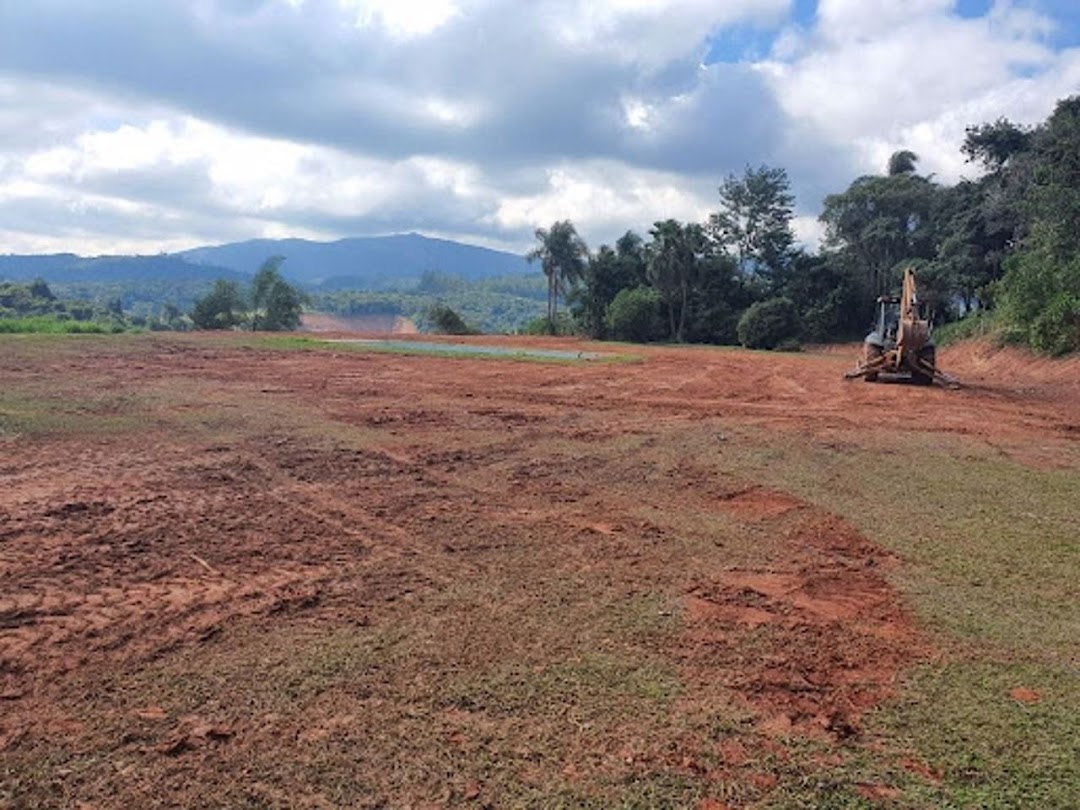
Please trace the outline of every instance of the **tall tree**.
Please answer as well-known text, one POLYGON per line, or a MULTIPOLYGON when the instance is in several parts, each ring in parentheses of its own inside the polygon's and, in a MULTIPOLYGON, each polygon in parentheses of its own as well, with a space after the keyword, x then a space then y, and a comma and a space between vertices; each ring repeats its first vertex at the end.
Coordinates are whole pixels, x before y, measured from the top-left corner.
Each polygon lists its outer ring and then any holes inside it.
POLYGON ((1006 174, 1021 174, 1027 181, 1021 209, 1027 221, 1026 231, 1018 248, 1006 261, 1006 273, 1000 285, 1000 302, 1004 317, 1013 328, 1023 333, 1034 348, 1056 354, 1080 350, 1080 95, 1058 101, 1054 112, 1047 121, 1032 132, 1030 151, 1016 156, 1016 161, 1007 168, 1006 174))
POLYGON ((1026 152, 1031 146, 1031 131, 1000 117, 995 123, 967 127, 965 131, 965 140, 961 150, 969 162, 977 162, 991 172, 999 172, 1007 166, 1013 156, 1026 152))
POLYGON ((588 249, 569 220, 555 222, 550 229, 536 228, 535 237, 539 245, 525 257, 531 262, 539 260, 548 283, 547 319, 549 332, 554 333, 558 298, 572 284, 581 279, 585 271, 588 249))
POLYGON ((937 213, 938 247, 936 256, 920 277, 921 282, 936 277, 940 279, 944 299, 958 298, 964 312, 987 309, 992 304, 992 285, 1002 274, 1002 263, 1014 237, 1016 226, 1015 217, 1003 218, 994 198, 998 184, 994 178, 986 177, 977 182, 965 180, 941 192, 941 202, 937 213))
POLYGON ((864 176, 855 180, 845 192, 827 196, 820 219, 826 225, 826 247, 844 254, 864 279, 868 295, 875 296, 887 292, 894 282, 894 271, 899 263, 919 259, 932 260, 936 252, 935 214, 940 201, 939 188, 933 181, 912 172, 877 176, 864 176))
POLYGON ((709 231, 714 240, 735 256, 740 272, 746 276, 760 278, 771 284, 774 278, 790 260, 794 238, 791 226, 794 201, 786 171, 782 168, 771 168, 763 165, 756 169, 747 166, 743 176, 729 175, 719 188, 720 210, 710 216, 708 225, 709 231))
POLYGON ((235 281, 224 279, 217 279, 212 290, 206 295, 196 301, 191 314, 192 322, 197 329, 231 329, 243 323, 246 306, 238 285, 235 281))
POLYGON ((698 279, 703 260, 708 248, 708 240, 704 228, 697 223, 682 224, 675 220, 671 219, 654 224, 650 232, 652 241, 648 247, 648 271, 650 280, 660 293, 668 313, 670 332, 670 337, 678 343, 684 340, 686 323, 691 291, 698 279))
POLYGON ((702 259, 691 291, 689 311, 687 318, 685 339, 689 342, 732 344, 737 342, 736 328, 741 312, 755 300, 753 285, 748 283, 739 272, 734 257, 728 253, 716 250, 710 247, 702 259))
POLYGON ((280 273, 280 267, 286 258, 282 256, 273 256, 264 262, 253 278, 251 292, 251 330, 279 331, 294 330, 300 323, 304 297, 299 291, 284 281, 280 273))
POLYGON ((616 241, 615 249, 603 244, 595 254, 590 256, 581 283, 571 291, 570 296, 574 317, 590 336, 600 339, 606 337, 608 324, 607 311, 619 292, 624 289, 632 289, 647 283, 646 267, 643 240, 634 231, 628 231, 616 241))

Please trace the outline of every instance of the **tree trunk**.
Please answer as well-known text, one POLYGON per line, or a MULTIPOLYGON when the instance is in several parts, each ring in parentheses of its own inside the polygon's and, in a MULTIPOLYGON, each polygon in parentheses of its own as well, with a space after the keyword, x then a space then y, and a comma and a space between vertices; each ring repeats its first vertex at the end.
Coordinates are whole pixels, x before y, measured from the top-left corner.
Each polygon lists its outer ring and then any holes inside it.
POLYGON ((686 315, 688 298, 688 291, 687 286, 684 282, 681 289, 681 302, 678 326, 676 337, 676 342, 681 343, 684 341, 684 336, 686 315))
POLYGON ((555 316, 556 296, 555 275, 553 273, 548 276, 548 309, 547 313, 548 327, 549 334, 554 334, 555 328, 555 324, 554 320, 555 316))

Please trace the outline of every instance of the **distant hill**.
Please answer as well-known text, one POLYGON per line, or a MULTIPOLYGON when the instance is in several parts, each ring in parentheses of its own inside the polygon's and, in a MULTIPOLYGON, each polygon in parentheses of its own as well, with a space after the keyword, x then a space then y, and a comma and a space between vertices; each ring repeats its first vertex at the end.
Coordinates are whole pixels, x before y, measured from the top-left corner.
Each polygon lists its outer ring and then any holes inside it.
POLYGON ((433 302, 448 300, 475 324, 495 332, 517 329, 539 312, 546 291, 541 273, 518 255, 412 234, 394 236, 353 238, 323 244, 300 239, 258 240, 197 248, 180 253, 145 256, 0 255, 0 281, 24 282, 42 278, 60 299, 86 301, 105 309, 119 304, 126 314, 141 317, 162 316, 167 304, 186 312, 221 277, 245 284, 269 257, 283 255, 282 275, 308 290, 317 306, 342 315, 368 314, 371 296, 381 296, 378 311, 418 318, 433 302))
POLYGON ((40 278, 51 284, 133 284, 153 282, 197 282, 209 283, 220 276, 240 280, 251 274, 239 273, 226 268, 193 263, 178 255, 80 257, 73 254, 54 254, 50 255, 0 255, 0 280, 27 281, 40 278))
POLYGON ((282 255, 286 260, 280 269, 288 279, 304 284, 322 286, 326 289, 369 289, 400 285, 418 280, 425 271, 432 270, 470 280, 536 272, 520 255, 414 234, 351 238, 327 243, 296 239, 272 240, 262 239, 194 249, 177 254, 194 263, 215 265, 252 275, 269 256, 282 255))
POLYGON ((409 286, 430 269, 471 281, 536 272, 520 255, 414 234, 388 236, 352 238, 327 243, 296 239, 262 239, 197 248, 179 253, 148 256, 105 256, 89 258, 68 254, 40 255, 0 255, 0 280, 25 281, 40 278, 51 284, 128 284, 144 282, 207 283, 219 277, 243 280, 251 277, 267 258, 280 254, 287 259, 280 270, 291 281, 328 290, 363 289, 409 286))

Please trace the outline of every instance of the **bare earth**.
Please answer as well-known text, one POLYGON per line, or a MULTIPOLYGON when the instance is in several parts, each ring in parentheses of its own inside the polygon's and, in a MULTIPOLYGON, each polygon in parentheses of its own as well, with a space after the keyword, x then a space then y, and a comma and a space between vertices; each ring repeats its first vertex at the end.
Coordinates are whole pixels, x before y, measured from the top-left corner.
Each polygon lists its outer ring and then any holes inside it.
POLYGON ((763 435, 872 445, 908 426, 998 450, 1028 466, 1053 469, 1080 439, 1080 364, 1031 364, 1018 354, 979 345, 941 352, 941 364, 966 384, 959 390, 841 382, 854 350, 778 355, 696 348, 648 349, 535 339, 526 345, 638 355, 633 362, 548 363, 336 351, 285 351, 223 338, 146 336, 35 353, 14 342, 0 352, 3 385, 53 409, 45 426, 16 425, 0 435, 0 755, 9 784, 0 788, 0 807, 238 807, 575 806, 621 800, 639 783, 641 807, 661 782, 705 809, 766 802, 778 783, 834 766, 860 736, 865 713, 892 697, 899 674, 936 653, 890 581, 902 561, 872 544, 837 515, 726 466, 724 454, 763 435), (815 745, 817 765, 785 768, 793 746, 815 745))

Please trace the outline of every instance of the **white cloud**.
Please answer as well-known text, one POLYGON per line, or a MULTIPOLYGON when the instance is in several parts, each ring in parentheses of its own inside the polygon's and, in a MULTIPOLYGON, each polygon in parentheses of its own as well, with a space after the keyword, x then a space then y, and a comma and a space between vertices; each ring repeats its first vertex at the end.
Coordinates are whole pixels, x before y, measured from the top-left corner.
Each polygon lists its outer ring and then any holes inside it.
POLYGON ((356 26, 381 28, 395 38, 406 39, 429 35, 460 14, 462 9, 452 0, 339 0, 341 6, 355 13, 356 26))
POLYGON ((808 216, 804 215, 795 217, 792 221, 792 228, 797 243, 809 251, 814 251, 819 248, 825 235, 825 225, 815 216, 808 216))
POLYGON ((644 232, 656 221, 671 218, 687 221, 704 221, 713 203, 705 188, 691 187, 678 175, 640 170, 604 160, 563 166, 549 170, 546 187, 534 194, 509 196, 501 199, 493 218, 500 227, 511 229, 526 229, 564 219, 572 220, 581 234, 592 242, 611 242, 629 228, 644 232))
POLYGON ((913 21, 930 17, 941 20, 952 11, 956 0, 875 0, 871 3, 864 0, 820 0, 817 11, 819 33, 825 40, 846 44, 862 41, 878 40, 892 32, 909 24, 913 21))
POLYGON ((669 61, 700 58, 699 50, 708 37, 718 29, 738 23, 778 24, 790 8, 790 0, 659 0, 547 0, 538 4, 546 11, 539 18, 546 21, 557 38, 567 47, 602 52, 607 58, 657 67, 669 61))
POLYGON ((1046 117, 1055 99, 1076 91, 1072 54, 1054 52, 1043 40, 1052 23, 1046 18, 1006 2, 997 2, 992 13, 980 19, 963 19, 953 14, 953 0, 884 0, 871 4, 855 0, 822 0, 817 27, 794 46, 789 37, 778 57, 757 66, 768 79, 782 107, 793 119, 810 123, 819 135, 837 144, 849 144, 864 172, 881 172, 891 152, 908 147, 921 156, 920 170, 935 172, 944 180, 955 181, 964 170, 959 150, 966 126, 1006 116, 1033 123, 1046 117))
POLYGON ((998 0, 982 19, 961 19, 952 0, 821 0, 816 19, 805 28, 789 24, 793 0, 437 0, 411 3, 395 0, 159 0, 153 4, 53 0, 47 15, 34 0, 0 2, 0 250, 166 249, 271 234, 336 236, 414 230, 524 250, 535 227, 570 217, 591 243, 610 241, 630 227, 644 232, 657 219, 701 220, 714 207, 721 178, 760 163, 787 168, 799 201, 798 238, 814 243, 821 196, 844 188, 860 172, 881 172, 890 152, 907 147, 921 155, 920 169, 949 182, 973 170, 958 153, 965 126, 1006 116, 1027 124, 1044 120, 1056 100, 1080 89, 1080 51, 1051 47, 1054 20, 1021 3, 998 0), (756 64, 700 64, 710 41, 748 30, 777 34, 770 57, 756 64))

